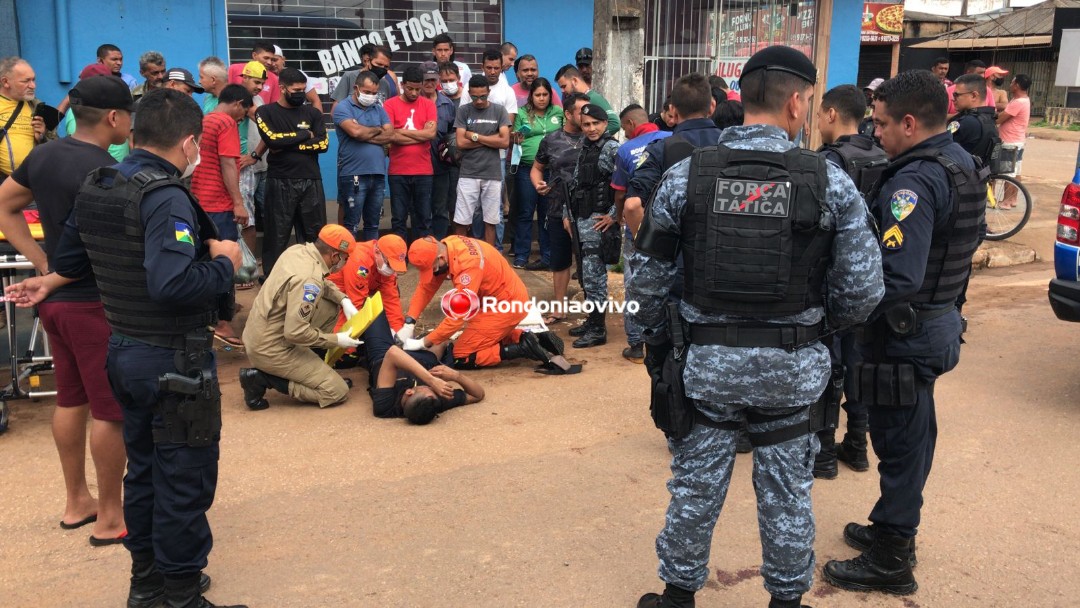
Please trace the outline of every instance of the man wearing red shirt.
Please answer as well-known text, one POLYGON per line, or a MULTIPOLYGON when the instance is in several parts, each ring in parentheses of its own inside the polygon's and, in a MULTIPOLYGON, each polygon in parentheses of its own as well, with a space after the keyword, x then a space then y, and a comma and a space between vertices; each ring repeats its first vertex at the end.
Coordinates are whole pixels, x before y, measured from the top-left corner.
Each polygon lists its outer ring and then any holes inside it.
POLYGON ((434 102, 422 95, 423 74, 418 66, 410 66, 404 71, 401 94, 385 102, 384 108, 390 119, 393 130, 389 159, 388 179, 391 199, 392 231, 406 241, 411 243, 406 225, 411 216, 413 239, 431 235, 433 171, 430 142, 437 135, 437 110, 434 102))
MULTIPOLYGON (((330 274, 327 278, 335 284, 349 299, 357 309, 362 309, 369 297, 376 293, 381 294, 383 309, 391 330, 397 333, 405 323, 397 283, 397 274, 406 272, 406 245, 400 236, 389 234, 375 240, 359 242, 350 250, 348 259, 341 271, 330 274)), ((341 312, 334 330, 339 331, 346 320, 344 312, 341 312)))
MULTIPOLYGON (((252 59, 261 63, 267 68, 267 74, 260 96, 266 104, 274 103, 280 95, 277 74, 269 69, 275 64, 274 45, 266 40, 258 40, 253 46, 251 55, 252 59)), ((228 83, 233 84, 243 84, 243 71, 248 62, 241 62, 230 65, 228 69, 228 83)))
MULTIPOLYGON (((238 161, 240 154, 240 146, 238 125, 252 105, 252 97, 242 85, 227 85, 220 93, 217 107, 203 117, 203 132, 199 145, 199 162, 192 176, 191 193, 215 223, 219 239, 237 241, 239 237, 237 223, 247 224, 248 216, 240 191, 238 161)), ((242 341, 226 320, 221 320, 215 328, 215 337, 231 346, 242 346, 242 341)))

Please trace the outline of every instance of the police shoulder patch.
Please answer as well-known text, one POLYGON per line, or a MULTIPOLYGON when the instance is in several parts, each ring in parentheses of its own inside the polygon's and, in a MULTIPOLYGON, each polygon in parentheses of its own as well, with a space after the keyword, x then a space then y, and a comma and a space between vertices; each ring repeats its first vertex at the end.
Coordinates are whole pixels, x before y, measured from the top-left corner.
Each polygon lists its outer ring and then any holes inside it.
POLYGON ((176 241, 186 243, 194 246, 194 242, 190 226, 186 223, 182 222, 174 222, 175 237, 176 241))
POLYGON ((957 121, 951 121, 947 126, 947 130, 951 133, 956 133, 959 127, 959 122, 957 121))
POLYGON ((640 168, 647 160, 649 156, 647 151, 643 152, 642 153, 635 164, 635 168, 640 168))
POLYGON ((311 283, 305 283, 303 286, 303 300, 307 302, 314 302, 322 290, 317 284, 311 283))
POLYGON ((890 205, 892 213, 897 221, 901 221, 910 215, 915 208, 918 202, 918 197, 916 193, 910 190, 904 189, 895 192, 890 200, 890 205))
POLYGON ((369 269, 363 266, 359 266, 356 273, 359 277, 363 278, 367 277, 369 273, 369 269))
POLYGON ((899 224, 893 224, 884 234, 882 238, 882 244, 885 249, 892 250, 898 250, 902 247, 904 236, 899 224))
POLYGON ((462 286, 468 286, 471 282, 471 276, 467 274, 464 274, 460 276, 459 281, 460 282, 462 286))

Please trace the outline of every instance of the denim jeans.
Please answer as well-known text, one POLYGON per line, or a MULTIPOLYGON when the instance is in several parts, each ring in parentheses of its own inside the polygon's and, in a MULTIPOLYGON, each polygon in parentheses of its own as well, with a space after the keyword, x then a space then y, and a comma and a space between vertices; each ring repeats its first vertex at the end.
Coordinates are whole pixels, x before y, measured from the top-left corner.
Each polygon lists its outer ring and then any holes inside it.
POLYGON ((408 243, 418 238, 431 235, 433 175, 390 175, 388 179, 390 190, 392 222, 392 232, 398 235, 408 243), (409 238, 407 223, 411 217, 412 239, 409 238))
POLYGON ((550 263, 550 242, 546 224, 546 219, 548 207, 547 198, 538 194, 533 185, 530 176, 532 163, 522 162, 518 168, 515 178, 516 183, 515 192, 517 199, 517 213, 514 243, 514 262, 527 263, 531 251, 533 219, 534 215, 539 218, 538 238, 539 242, 540 260, 546 265, 550 263))
POLYGON ((380 219, 384 197, 384 176, 375 174, 355 176, 341 175, 338 180, 338 204, 344 208, 343 226, 356 236, 361 218, 363 219, 363 229, 359 241, 378 240, 380 219))

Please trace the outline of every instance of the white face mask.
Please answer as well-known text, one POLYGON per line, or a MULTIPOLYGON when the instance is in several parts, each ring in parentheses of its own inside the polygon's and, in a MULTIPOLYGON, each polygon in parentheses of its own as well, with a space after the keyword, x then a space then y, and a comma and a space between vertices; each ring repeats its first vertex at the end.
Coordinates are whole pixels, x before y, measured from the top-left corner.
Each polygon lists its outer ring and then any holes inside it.
POLYGON ((368 107, 374 104, 377 100, 377 96, 369 94, 362 93, 358 93, 357 100, 360 105, 364 107, 368 107))
POLYGON ((453 96, 457 94, 459 89, 459 84, 456 80, 452 82, 448 82, 442 83, 442 90, 446 95, 453 96))
MULTIPOLYGON (((200 151, 198 145, 196 145, 196 156, 194 161, 189 161, 187 166, 180 179, 185 179, 191 176, 201 161, 200 151)), ((187 155, 185 150, 185 159, 187 159, 187 155)), ((194 143, 194 138, 192 138, 192 142, 194 143)))
POLYGON ((380 275, 389 277, 395 275, 394 271, 388 264, 385 260, 377 262, 377 270, 380 274, 380 275))

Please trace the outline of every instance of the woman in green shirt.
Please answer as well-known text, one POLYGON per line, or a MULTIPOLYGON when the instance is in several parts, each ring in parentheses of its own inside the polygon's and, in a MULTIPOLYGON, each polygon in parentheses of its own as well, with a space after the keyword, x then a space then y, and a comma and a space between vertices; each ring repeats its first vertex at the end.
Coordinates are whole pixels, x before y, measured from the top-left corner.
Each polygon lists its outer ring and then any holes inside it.
POLYGON ((513 267, 531 270, 547 270, 550 260, 550 245, 545 220, 547 213, 547 198, 539 195, 533 186, 530 177, 531 168, 541 141, 547 134, 560 130, 563 123, 563 109, 552 104, 553 93, 550 82, 541 76, 531 84, 527 103, 517 112, 513 128, 516 140, 521 146, 521 157, 515 177, 515 196, 517 200, 518 215, 515 230, 513 267), (527 261, 531 251, 534 214, 539 217, 539 236, 540 260, 533 262, 527 261))

